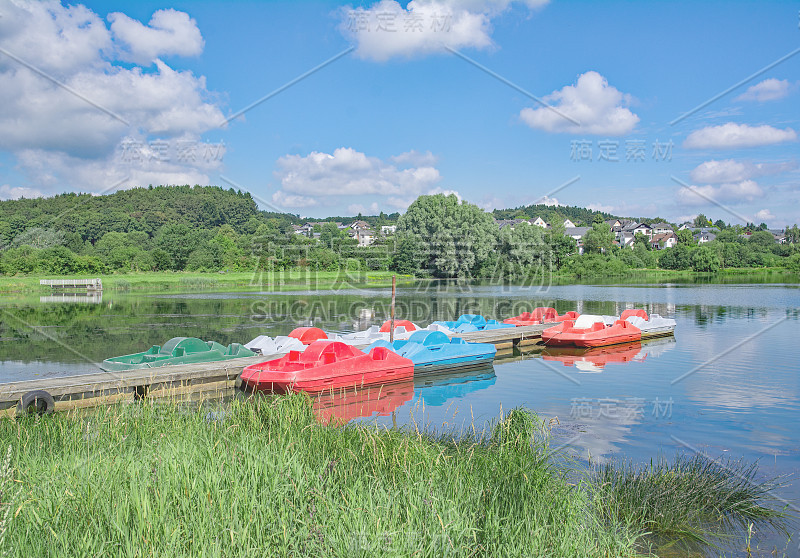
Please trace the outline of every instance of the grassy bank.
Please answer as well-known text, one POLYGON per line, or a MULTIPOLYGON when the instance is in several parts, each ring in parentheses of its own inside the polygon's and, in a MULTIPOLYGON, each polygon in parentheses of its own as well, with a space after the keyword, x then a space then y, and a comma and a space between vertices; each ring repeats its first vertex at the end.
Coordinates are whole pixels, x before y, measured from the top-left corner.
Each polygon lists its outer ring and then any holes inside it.
MULTIPOLYGON (((214 273, 168 272, 155 272, 120 274, 92 276, 101 278, 104 290, 119 291, 155 292, 195 290, 256 290, 275 291, 308 290, 361 287, 385 287, 391 285, 392 272, 378 271, 344 271, 320 272, 304 270, 291 270, 287 271, 257 273, 249 272, 214 273)), ((52 289, 39 285, 40 279, 61 279, 66 277, 60 276, 31 275, 33 276, 0 276, 0 293, 50 293, 52 289)), ((398 284, 413 281, 413 277, 405 275, 397 275, 398 284)))
POLYGON ((666 465, 652 472, 610 467, 574 484, 575 470, 549 449, 547 433, 536 417, 523 409, 510 412, 484 436, 459 440, 366 426, 327 427, 317 423, 304 395, 232 403, 225 411, 151 403, 103 408, 88 412, 0 421, 0 444, 8 450, 6 466, 0 465, 0 551, 12 556, 437 556, 635 556, 648 552, 646 533, 692 535, 701 521, 714 527, 715 516, 754 521, 778 517, 759 502, 767 492, 749 477, 737 484, 720 469, 666 465), (661 510, 670 510, 669 521, 661 520, 661 510))
MULTIPOLYGON (((391 277, 396 273, 387 271, 314 271, 299 269, 286 271, 257 273, 247 272, 215 273, 183 272, 155 272, 100 275, 105 291, 133 291, 145 293, 196 290, 242 291, 249 290, 278 291, 347 289, 352 288, 384 288, 391 285, 391 277)), ((598 281, 605 282, 617 282, 624 277, 624 282, 734 282, 738 279, 763 278, 772 282, 796 282, 798 275, 783 268, 728 268, 715 273, 653 269, 627 269, 623 275, 598 274, 577 278, 574 274, 554 272, 543 278, 520 277, 520 282, 531 281, 537 283, 570 284, 576 281, 583 283, 598 281)), ((64 276, 33 275, 29 276, 0 276, 0 293, 46 294, 51 292, 50 288, 39 285, 40 279, 60 279, 64 276)), ((409 275, 397 275, 398 285, 413 283, 415 278, 409 275)), ((506 278, 501 281, 514 283, 513 279, 506 278)), ((481 279, 481 283, 492 282, 481 279)))
POLYGON ((586 492, 569 485, 548 461, 544 443, 529 444, 538 424, 529 415, 511 415, 487 443, 458 443, 406 433, 359 427, 325 427, 317 424, 302 395, 254 404, 235 404, 222 416, 170 407, 132 406, 103 409, 85 416, 63 414, 30 421, 0 423, 0 443, 10 447, 11 470, 2 487, 6 519, 1 549, 13 556, 388 556, 633 556, 633 541, 615 528, 600 523, 589 507, 586 492))

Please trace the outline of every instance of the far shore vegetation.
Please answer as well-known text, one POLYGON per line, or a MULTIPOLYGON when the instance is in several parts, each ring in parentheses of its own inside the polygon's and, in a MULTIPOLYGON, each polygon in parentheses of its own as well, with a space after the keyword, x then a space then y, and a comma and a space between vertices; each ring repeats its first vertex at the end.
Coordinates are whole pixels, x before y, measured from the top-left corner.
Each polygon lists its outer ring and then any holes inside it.
POLYGON ((121 191, 108 195, 63 194, 48 198, 0 201, 0 290, 30 290, 32 278, 74 276, 103 276, 109 289, 149 288, 148 282, 161 288, 215 286, 292 288, 292 273, 335 285, 345 273, 381 282, 393 273, 407 277, 510 281, 537 281, 554 278, 623 277, 635 273, 686 272, 800 272, 800 231, 796 225, 782 231, 780 244, 764 224, 731 225, 699 215, 690 228, 675 231, 678 243, 673 247, 653 246, 646 235, 637 235, 633 247, 619 247, 607 222, 610 214, 574 207, 534 205, 489 213, 452 195, 421 196, 402 214, 329 218, 301 228, 308 221, 296 215, 259 211, 251 194, 216 187, 162 186, 121 191), (524 224, 499 228, 496 219, 528 219, 543 217, 553 224, 548 228, 524 224), (587 229, 579 240, 566 234, 565 218, 587 229), (369 242, 360 242, 357 232, 347 228, 355 222, 370 228, 369 242), (693 232, 704 230, 716 237, 699 245, 693 232), (289 277, 275 285, 269 278, 280 273, 289 277))
POLYGON ((784 530, 793 519, 770 493, 776 481, 757 476, 755 465, 715 461, 703 456, 663 458, 646 467, 609 463, 598 467, 577 463, 551 444, 547 423, 522 407, 501 416, 486 429, 434 434, 409 428, 389 429, 370 424, 322 425, 314 415, 309 397, 299 394, 192 406, 152 401, 46 415, 0 419, 0 519, 0 552, 9 556, 257 556, 507 556, 590 557, 674 555, 679 544, 696 549, 721 542, 744 555, 750 528, 784 530))

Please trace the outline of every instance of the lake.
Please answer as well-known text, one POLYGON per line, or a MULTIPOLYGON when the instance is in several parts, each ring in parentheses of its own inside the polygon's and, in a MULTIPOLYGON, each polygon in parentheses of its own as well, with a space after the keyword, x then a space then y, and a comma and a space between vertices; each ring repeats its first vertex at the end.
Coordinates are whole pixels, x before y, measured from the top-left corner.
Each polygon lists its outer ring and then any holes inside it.
MULTIPOLYGON (((554 306, 561 314, 569 310, 595 314, 616 314, 633 306, 677 320, 676 336, 594 352, 542 350, 499 353, 493 368, 462 374, 425 378, 381 392, 381 399, 363 393, 361 401, 317 401, 321 412, 389 426, 395 423, 437 429, 483 428, 503 412, 523 404, 553 424, 554 447, 564 448, 580 459, 595 462, 624 457, 639 461, 680 452, 705 452, 709 457, 759 460, 761 474, 769 476, 795 474, 800 470, 800 377, 795 343, 799 342, 800 287, 795 284, 699 284, 695 283, 526 286, 458 285, 444 282, 422 282, 415 286, 398 288, 397 316, 423 325, 438 319, 453 319, 465 312, 503 319, 538 306, 554 306)), ((0 299, 0 382, 97 372, 96 363, 107 357, 141 351, 175 336, 194 336, 223 343, 246 342, 259 334, 280 335, 300 325, 313 325, 337 332, 351 332, 382 322, 389 314, 388 291, 352 288, 335 291, 309 291, 277 294, 255 292, 140 295, 111 293, 92 303, 41 302, 38 296, 0 299)), ((761 547, 776 545, 780 555, 800 555, 796 540, 787 544, 785 535, 760 537, 761 547)), ((775 495, 794 506, 800 494, 794 482, 775 495)))

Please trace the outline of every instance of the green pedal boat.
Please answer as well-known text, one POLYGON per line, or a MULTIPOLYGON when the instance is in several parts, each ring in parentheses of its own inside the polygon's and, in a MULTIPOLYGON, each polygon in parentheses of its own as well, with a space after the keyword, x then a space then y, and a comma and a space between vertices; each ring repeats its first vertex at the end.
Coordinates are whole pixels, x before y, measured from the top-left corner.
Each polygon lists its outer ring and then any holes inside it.
POLYGON ((103 361, 101 368, 107 371, 121 371, 184 364, 221 361, 235 358, 255 356, 256 354, 238 343, 233 343, 226 347, 213 341, 205 342, 197 338, 189 337, 177 337, 169 340, 162 346, 155 345, 145 352, 109 358, 103 361))

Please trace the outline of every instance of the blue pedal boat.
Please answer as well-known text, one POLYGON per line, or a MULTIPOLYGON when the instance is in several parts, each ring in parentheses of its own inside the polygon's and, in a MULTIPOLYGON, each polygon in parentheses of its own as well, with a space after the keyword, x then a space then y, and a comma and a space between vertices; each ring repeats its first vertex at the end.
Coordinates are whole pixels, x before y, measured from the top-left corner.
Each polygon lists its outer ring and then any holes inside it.
POLYGON ((392 343, 384 341, 377 341, 368 347, 367 351, 377 346, 383 346, 410 360, 414 363, 415 376, 421 373, 426 373, 447 368, 458 367, 482 366, 493 361, 496 351, 494 344, 488 343, 469 343, 459 338, 450 339, 444 332, 420 330, 411 335, 408 340, 397 340, 392 343))
POLYGON ((515 327, 511 324, 502 323, 496 320, 487 320, 483 315, 469 314, 463 314, 455 321, 438 321, 433 324, 445 326, 457 333, 463 333, 515 327))

